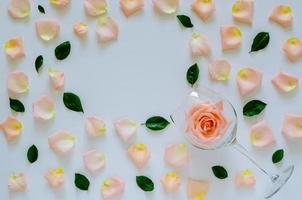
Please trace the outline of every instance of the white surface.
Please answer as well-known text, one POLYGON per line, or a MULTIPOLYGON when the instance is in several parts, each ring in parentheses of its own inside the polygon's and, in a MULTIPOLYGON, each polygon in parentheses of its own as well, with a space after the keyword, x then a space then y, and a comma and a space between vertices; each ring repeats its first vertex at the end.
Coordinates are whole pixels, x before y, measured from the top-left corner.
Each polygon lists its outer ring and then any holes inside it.
POLYGON ((194 29, 208 35, 213 45, 212 58, 227 58, 232 66, 232 75, 227 83, 216 83, 209 81, 207 71, 207 59, 203 58, 193 61, 190 55, 187 44, 192 30, 181 28, 174 15, 166 17, 161 16, 153 11, 151 0, 147 1, 143 11, 126 19, 120 10, 118 1, 109 1, 109 14, 116 18, 120 27, 119 40, 106 45, 96 43, 95 20, 86 16, 81 1, 76 0, 67 9, 57 10, 46 1, 34 1, 31 18, 24 20, 12 20, 7 14, 7 1, 1 1, 0 5, 1 47, 6 39, 18 35, 23 35, 26 52, 26 57, 15 63, 6 58, 4 51, 0 54, 0 103, 1 107, 0 116, 1 120, 12 114, 9 105, 6 87, 6 78, 8 73, 16 69, 24 70, 30 78, 30 92, 20 97, 27 109, 25 114, 17 115, 24 125, 23 135, 16 142, 8 143, 3 135, 0 138, 1 149, 0 154, 1 165, 0 174, 0 199, 50 199, 100 199, 100 183, 106 177, 116 175, 123 177, 126 181, 126 191, 120 199, 133 200, 161 200, 170 199, 181 200, 186 199, 186 178, 191 177, 210 180, 210 189, 207 200, 225 200, 244 199, 248 200, 263 199, 263 191, 269 180, 245 158, 230 148, 212 152, 196 150, 190 147, 191 160, 190 165, 181 175, 183 181, 180 191, 175 194, 165 194, 160 184, 160 177, 170 169, 163 163, 163 152, 167 144, 178 142, 185 142, 182 136, 175 127, 171 126, 161 134, 150 134, 144 127, 140 127, 136 142, 145 142, 151 149, 152 157, 147 167, 140 171, 135 168, 126 155, 126 148, 112 129, 112 121, 120 117, 127 116, 142 122, 152 115, 162 115, 166 117, 175 109, 190 89, 185 80, 185 74, 188 67, 197 61, 201 69, 200 85, 205 85, 226 95, 234 104, 240 114, 245 101, 256 98, 268 103, 265 113, 259 118, 263 117, 272 125, 277 141, 276 145, 263 150, 253 149, 249 143, 249 127, 255 120, 246 120, 239 114, 239 129, 238 136, 240 142, 251 150, 251 154, 268 169, 273 171, 285 167, 290 163, 294 163, 296 168, 293 176, 289 182, 273 199, 278 200, 288 199, 292 200, 301 199, 298 187, 302 184, 301 153, 302 147, 301 142, 287 142, 280 132, 284 112, 302 114, 301 102, 302 94, 300 90, 288 95, 282 95, 274 88, 270 81, 274 73, 279 69, 302 76, 301 62, 289 63, 281 50, 281 46, 286 39, 291 36, 301 37, 302 2, 273 0, 255 1, 254 27, 238 24, 243 32, 242 47, 236 51, 222 53, 220 48, 219 25, 233 23, 230 10, 233 1, 217 0, 217 10, 214 17, 205 24, 190 10, 190 1, 182 1, 178 13, 190 15, 195 26, 194 29), (51 66, 63 70, 67 76, 65 91, 74 92, 81 97, 85 111, 84 115, 67 110, 62 103, 62 93, 58 94, 51 89, 46 69, 51 66), (264 71, 264 78, 261 89, 253 95, 245 99, 240 99, 235 82, 237 68, 251 66, 264 71), (48 147, 47 138, 51 133, 61 128, 69 130, 77 135, 77 142, 73 154, 64 157, 55 155, 48 147), (52 95, 57 101, 57 117, 52 121, 44 124, 33 120, 31 105, 34 100, 44 94, 52 95), (61 32, 59 37, 48 43, 42 41, 35 35, 34 20, 42 17, 53 17, 61 20, 61 32), (272 8, 279 2, 288 3, 294 8, 294 23, 292 28, 286 30, 275 24, 267 22, 267 18, 272 8), (107 167, 96 176, 91 176, 83 166, 82 154, 93 147, 107 154, 107 167), (84 117, 93 114, 100 116, 107 120, 109 128, 107 136, 94 140, 87 138, 83 122, 84 117), (42 176, 47 169, 61 165, 66 170, 66 183, 63 190, 51 190, 42 176), (6 184, 8 176, 11 171, 28 173, 29 187, 25 193, 9 193, 6 184), (234 178, 236 171, 251 168, 257 176, 257 183, 255 189, 239 190, 234 187, 234 178), (271 42, 266 50, 253 54, 248 54, 253 37, 260 31, 269 31, 271 35, 271 42), (60 62, 55 59, 53 52, 56 45, 65 40, 70 40, 73 46, 69 58, 60 62), (155 191, 147 194, 143 192, 136 186, 135 176, 141 174, 151 177, 155 183, 155 191), (88 20, 90 27, 88 38, 81 40, 72 33, 72 24, 78 20, 88 20), (81 172, 89 177, 91 184, 89 192, 83 192, 76 189, 73 182, 75 172, 81 172), (229 172, 229 178, 225 180, 215 179, 210 167, 217 164, 225 166, 229 172), (285 148, 285 160, 281 166, 274 166, 271 162, 271 154, 278 148, 285 148), (31 165, 27 162, 26 154, 27 148, 34 143, 39 149, 39 160, 31 165), (45 63, 39 75, 35 72, 34 61, 39 54, 44 55, 45 63), (38 12, 37 7, 38 2, 44 6, 47 14, 43 15, 38 12))

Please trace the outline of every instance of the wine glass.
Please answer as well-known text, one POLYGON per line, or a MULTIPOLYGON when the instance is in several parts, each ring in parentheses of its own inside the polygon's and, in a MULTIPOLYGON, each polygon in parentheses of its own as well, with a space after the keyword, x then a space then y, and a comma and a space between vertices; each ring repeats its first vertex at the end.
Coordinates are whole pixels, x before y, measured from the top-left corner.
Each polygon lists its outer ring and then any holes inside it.
POLYGON ((250 156, 248 150, 241 145, 236 139, 237 127, 237 114, 232 104, 228 100, 224 98, 219 94, 209 89, 205 88, 200 88, 196 91, 192 91, 184 102, 170 117, 174 124, 180 128, 192 145, 200 149, 207 150, 213 150, 227 146, 231 146, 239 152, 245 156, 258 168, 266 175, 270 178, 272 184, 266 192, 264 197, 267 199, 271 197, 279 191, 290 178, 294 170, 294 166, 292 165, 288 167, 284 170, 279 173, 271 173, 259 165, 257 161, 250 156), (188 124, 186 115, 194 105, 202 102, 214 102, 222 102, 223 108, 223 114, 228 120, 228 125, 224 132, 220 138, 211 143, 203 143, 197 142, 195 137, 192 136, 192 134, 188 134, 187 126, 188 124))

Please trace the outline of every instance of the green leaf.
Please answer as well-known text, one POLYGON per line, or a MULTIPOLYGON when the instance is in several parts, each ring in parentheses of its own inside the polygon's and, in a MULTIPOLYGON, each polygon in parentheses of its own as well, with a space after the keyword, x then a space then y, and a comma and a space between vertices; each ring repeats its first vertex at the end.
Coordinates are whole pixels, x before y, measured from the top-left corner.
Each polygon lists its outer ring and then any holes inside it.
POLYGON ((43 6, 39 5, 38 4, 38 8, 39 12, 45 14, 45 10, 43 6))
POLYGON ((39 69, 41 68, 43 64, 43 60, 44 60, 42 55, 40 55, 36 58, 35 63, 35 67, 37 72, 39 73, 39 69))
POLYGON ((272 156, 272 161, 273 163, 277 163, 281 161, 283 159, 284 155, 284 150, 282 149, 278 149, 280 150, 275 151, 272 156))
POLYGON ((145 124, 146 127, 151 130, 157 131, 165 129, 170 123, 164 118, 160 116, 154 116, 148 119, 147 120, 145 124))
POLYGON ((85 113, 84 112, 81 102, 80 98, 76 95, 72 93, 68 92, 66 92, 65 94, 64 92, 63 99, 64 105, 69 109, 76 112, 81 112, 85 113))
POLYGON ((78 173, 75 173, 75 176, 74 183, 77 188, 81 190, 88 190, 89 188, 90 183, 88 179, 83 175, 78 173))
POLYGON ((192 22, 191 21, 190 17, 189 17, 185 15, 177 15, 178 20, 179 20, 184 27, 188 28, 192 28, 193 26, 192 22))
POLYGON ((268 32, 261 32, 257 34, 253 41, 252 47, 251 48, 250 53, 256 51, 263 49, 267 46, 270 40, 270 36, 268 32))
POLYGON ((63 60, 70 54, 71 46, 70 42, 68 41, 66 41, 62 43, 55 48, 55 55, 58 60, 63 60))
POLYGON ((27 156, 28 160, 30 163, 34 163, 38 158, 38 150, 36 146, 34 145, 33 145, 28 149, 27 153, 27 156))
POLYGON ((22 102, 16 99, 9 98, 10 104, 10 108, 16 112, 25 112, 25 108, 22 102))
POLYGON ((253 100, 249 102, 244 106, 243 111, 243 115, 249 117, 257 115, 261 113, 265 108, 267 104, 259 100, 253 100))
POLYGON ((216 177, 220 179, 224 179, 228 177, 228 174, 225 168, 221 166, 213 166, 212 169, 213 172, 216 177))
POLYGON ((190 67, 187 71, 187 74, 186 75, 188 83, 192 85, 193 86, 196 82, 198 80, 199 74, 199 68, 196 62, 195 64, 190 67))
POLYGON ((136 182, 137 184, 143 191, 148 192, 153 191, 154 189, 154 185, 153 181, 149 178, 145 176, 136 176, 136 182))

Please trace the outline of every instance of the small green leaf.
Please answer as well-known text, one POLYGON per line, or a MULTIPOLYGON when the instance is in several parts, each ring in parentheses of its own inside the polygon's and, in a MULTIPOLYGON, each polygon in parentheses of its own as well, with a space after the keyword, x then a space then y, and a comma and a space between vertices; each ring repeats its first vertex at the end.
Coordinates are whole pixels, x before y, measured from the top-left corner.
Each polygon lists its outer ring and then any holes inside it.
POLYGON ((145 125, 148 129, 156 131, 162 130, 166 128, 170 123, 164 118, 160 116, 154 116, 150 118, 146 121, 145 125))
POLYGON ((213 166, 212 169, 213 172, 216 177, 220 179, 224 179, 228 177, 228 174, 225 168, 221 166, 213 166))
POLYGON ((45 10, 43 6, 39 5, 38 4, 38 8, 39 12, 45 14, 45 10))
POLYGON ((68 41, 66 41, 62 43, 55 48, 55 55, 58 60, 63 60, 70 54, 71 46, 70 42, 68 41))
POLYGON ((85 190, 85 191, 89 189, 90 182, 89 181, 84 175, 77 173, 75 173, 75 176, 74 183, 77 188, 81 190, 85 190))
POLYGON ((270 36, 268 32, 261 32, 257 34, 253 41, 252 47, 251 48, 250 53, 256 51, 263 49, 267 46, 270 40, 270 36))
POLYGON ((199 68, 196 62, 195 64, 190 67, 187 71, 187 74, 186 75, 188 83, 192 85, 193 86, 196 82, 198 80, 199 74, 199 68))
POLYGON ((153 181, 149 178, 145 176, 136 176, 136 182, 137 184, 143 191, 148 192, 153 191, 154 189, 154 185, 153 181))
POLYGON ((277 163, 281 161, 283 159, 284 155, 284 150, 282 149, 278 149, 280 150, 275 151, 272 156, 272 161, 273 163, 277 163))
POLYGON ((249 102, 244 106, 243 111, 243 115, 249 117, 257 115, 261 113, 265 108, 267 104, 259 100, 253 100, 249 102))
POLYGON ((38 150, 36 146, 34 145, 33 145, 28 149, 27 153, 27 156, 28 160, 30 163, 34 163, 38 158, 38 150))
POLYGON ((72 93, 68 92, 66 92, 65 94, 64 92, 63 98, 63 102, 66 107, 71 110, 77 112, 81 112, 85 113, 84 112, 81 102, 80 98, 76 95, 72 93))
POLYGON ((43 60, 44 60, 42 55, 40 55, 36 58, 35 63, 35 67, 37 72, 39 73, 39 69, 41 68, 43 64, 43 60))
POLYGON ((191 21, 190 17, 189 17, 185 15, 177 15, 178 20, 179 20, 184 27, 188 28, 192 28, 193 26, 192 22, 191 21))
POLYGON ((9 98, 10 104, 10 108, 16 112, 25 112, 25 108, 22 102, 16 99, 9 98))

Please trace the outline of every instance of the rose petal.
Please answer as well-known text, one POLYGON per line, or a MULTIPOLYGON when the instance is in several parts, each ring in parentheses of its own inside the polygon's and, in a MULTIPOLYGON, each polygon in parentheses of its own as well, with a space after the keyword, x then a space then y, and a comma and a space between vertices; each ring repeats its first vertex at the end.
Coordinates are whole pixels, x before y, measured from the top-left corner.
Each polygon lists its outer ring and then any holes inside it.
POLYGON ((27 188, 27 179, 25 174, 23 173, 11 173, 7 184, 9 190, 13 192, 21 191, 25 191, 27 188))
POLYGON ((60 30, 60 25, 58 21, 53 19, 40 19, 35 22, 36 30, 37 33, 42 40, 47 41, 51 40, 57 36, 60 30))
POLYGON ((88 24, 85 22, 78 22, 74 24, 73 29, 75 34, 79 36, 83 36, 87 34, 88 28, 88 24))
POLYGON ((176 172, 170 172, 168 173, 167 173, 162 177, 161 182, 163 186, 165 191, 168 192, 177 192, 179 188, 180 184, 180 178, 177 174, 176 172))
POLYGON ((101 16, 97 21, 97 26, 96 31, 98 38, 101 42, 108 42, 114 40, 116 40, 118 36, 118 32, 119 32, 118 26, 114 19, 108 16, 101 16))
POLYGON ((212 60, 209 64, 209 71, 210 77, 214 80, 220 81, 224 81, 228 79, 230 74, 231 68, 230 63, 229 65, 228 61, 220 59, 216 59, 218 60, 212 60))
POLYGON ((15 139, 21 135, 22 129, 22 123, 15 118, 10 116, 9 116, 0 124, 0 128, 4 133, 8 141, 11 141, 15 139))
POLYGON ((8 77, 7 84, 8 91, 14 94, 19 94, 27 92, 29 89, 29 83, 27 75, 23 72, 18 70, 15 71, 10 73, 8 77))
POLYGON ((256 89, 260 87, 262 80, 262 72, 252 68, 241 68, 243 69, 239 69, 237 75, 237 85, 240 93, 242 97, 243 96, 255 91, 256 89))
POLYGON ((68 5, 69 4, 69 0, 49 0, 50 3, 57 6, 62 7, 64 7, 68 5))
POLYGON ((25 55, 23 44, 23 40, 22 37, 18 36, 13 38, 12 38, 6 41, 4 45, 4 48, 6 53, 9 58, 14 59, 18 59, 24 57, 25 55))
POLYGON ((48 73, 53 87, 55 90, 59 90, 63 88, 65 83, 65 77, 64 72, 58 70, 51 67, 51 68, 48 69, 48 73))
POLYGON ((274 7, 271 14, 269 18, 269 20, 279 24, 280 25, 284 27, 289 27, 292 23, 293 19, 292 12, 292 8, 290 6, 286 5, 278 5, 274 7))
POLYGON ((153 2, 154 8, 160 12, 166 14, 172 14, 176 12, 179 5, 179 0, 152 0, 153 2))
POLYGON ((48 142, 49 146, 55 153, 60 154, 64 154, 69 152, 73 149, 75 142, 75 135, 74 135, 67 131, 63 130, 60 130, 48 137, 48 142))
POLYGON ((107 4, 106 0, 85 0, 84 2, 84 6, 86 11, 88 15, 93 16, 98 16, 107 12, 107 4))
POLYGON ((55 117, 56 113, 55 103, 53 99, 51 97, 45 96, 40 96, 33 104, 33 115, 36 119, 45 120, 49 120, 55 117))
POLYGON ((245 170, 237 173, 235 181, 237 187, 253 187, 255 185, 256 181, 256 179, 254 175, 251 170, 247 169, 245 170))
POLYGON ((47 171, 44 176, 50 186, 54 188, 59 188, 63 186, 65 177, 64 174, 64 170, 60 167, 56 167, 58 168, 54 168, 47 171))
POLYGON ((283 123, 282 132, 287 138, 292 140, 297 139, 298 139, 302 138, 302 115, 290 114, 285 114, 284 120, 283 123))
POLYGON ((298 86, 299 78, 297 76, 286 73, 280 70, 277 74, 273 77, 272 82, 278 89, 284 92, 289 92, 297 88, 298 86))
POLYGON ((253 18, 254 6, 254 2, 250 0, 238 0, 233 4, 232 9, 232 13, 233 19, 239 22, 250 24, 252 24, 253 18))
POLYGON ((117 177, 111 177, 103 181, 101 188, 101 191, 102 195, 105 200, 114 198, 120 195, 124 192, 125 184, 123 180, 121 178, 117 177))
POLYGON ((84 163, 85 166, 87 170, 93 174, 94 174, 101 170, 105 166, 106 158, 104 154, 100 153, 93 149, 85 153, 83 157, 84 163))
POLYGON ((135 13, 143 8, 144 4, 144 0, 120 0, 120 5, 123 12, 127 17, 135 13))
POLYGON ((11 17, 16 18, 24 18, 29 16, 30 15, 31 7, 30 0, 9 0, 8 8, 8 12, 11 17))
POLYGON ((205 180, 200 180, 189 178, 188 179, 187 187, 187 191, 188 199, 191 200, 204 200, 208 192, 209 188, 209 182, 205 180))
POLYGON ((213 14, 215 11, 216 10, 214 0, 196 0, 192 3, 191 7, 194 12, 204 21, 208 20, 213 14))
POLYGON ((268 123, 264 120, 263 120, 259 122, 253 125, 252 124, 250 135, 250 141, 253 146, 258 147, 265 147, 275 143, 275 140, 273 132, 271 128, 268 123))
POLYGON ((121 138, 124 142, 128 142, 137 132, 137 130, 138 126, 136 121, 130 119, 124 118, 123 118, 114 122, 114 125, 116 132, 121 138))
POLYGON ((228 50, 235 49, 240 47, 242 38, 242 34, 239 28, 234 25, 225 25, 220 27, 221 43, 222 49, 224 50, 228 50))
POLYGON ((210 53, 211 52, 211 48, 210 43, 208 39, 205 35, 195 32, 193 32, 192 35, 189 45, 190 45, 191 52, 193 56, 208 56, 210 53))
POLYGON ((283 44, 283 48, 282 48, 286 55, 289 60, 293 62, 297 60, 302 57, 302 40, 296 37, 291 37, 283 44))
POLYGON ((150 158, 150 153, 146 145, 141 143, 139 144, 135 144, 129 147, 128 151, 128 155, 129 155, 131 159, 138 169, 142 169, 146 164, 150 158))
POLYGON ((89 136, 95 137, 97 136, 104 135, 106 132, 107 131, 105 122, 101 119, 95 116, 91 116, 86 118, 85 123, 86 132, 87 132, 89 136))
POLYGON ((184 144, 174 144, 167 146, 165 152, 165 162, 170 166, 178 169, 182 169, 187 166, 189 159, 188 151, 186 145, 184 144))

